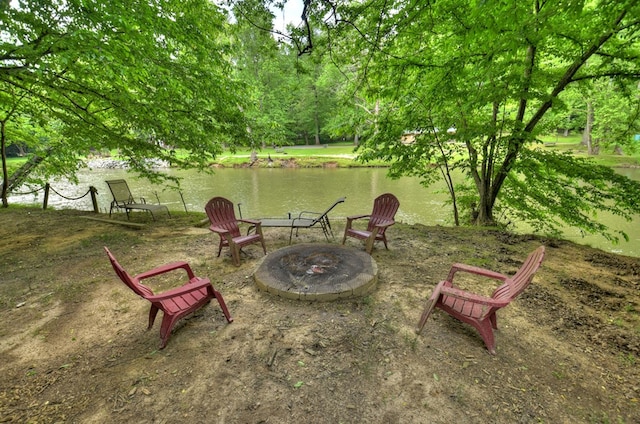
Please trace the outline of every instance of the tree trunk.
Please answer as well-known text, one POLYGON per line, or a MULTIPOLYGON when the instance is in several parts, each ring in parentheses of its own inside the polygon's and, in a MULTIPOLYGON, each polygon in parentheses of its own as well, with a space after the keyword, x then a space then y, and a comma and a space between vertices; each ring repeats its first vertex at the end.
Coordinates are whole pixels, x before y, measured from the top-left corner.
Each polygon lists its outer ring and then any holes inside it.
POLYGON ((492 198, 491 190, 483 190, 479 192, 480 194, 480 203, 476 211, 472 211, 473 215, 476 219, 474 221, 476 225, 481 226, 495 226, 495 221, 493 215, 493 207, 496 199, 492 198))
POLYGON ((24 164, 17 170, 13 173, 11 178, 8 179, 7 186, 7 193, 13 189, 20 186, 27 178, 30 173, 44 160, 43 156, 34 155, 24 164))
POLYGON ((0 152, 2 163, 2 176, 3 178, 1 195, 2 201, 2 206, 7 209, 8 203, 7 197, 8 191, 8 171, 7 166, 6 147, 6 143, 5 120, 0 121, 0 152))
POLYGON ((583 142, 587 147, 587 151, 589 155, 597 155, 597 147, 593 145, 592 130, 594 119, 594 114, 595 114, 592 100, 587 100, 587 110, 586 123, 582 138, 583 142))
POLYGON ((319 109, 319 102, 318 98, 317 87, 314 85, 313 87, 315 103, 314 108, 314 121, 315 139, 315 143, 316 145, 320 145, 320 138, 319 109))
POLYGON ((477 210, 474 214, 476 216, 475 220, 475 224, 479 226, 491 226, 495 225, 495 221, 493 217, 493 202, 491 202, 485 196, 481 196, 485 198, 480 198, 480 204, 477 210))

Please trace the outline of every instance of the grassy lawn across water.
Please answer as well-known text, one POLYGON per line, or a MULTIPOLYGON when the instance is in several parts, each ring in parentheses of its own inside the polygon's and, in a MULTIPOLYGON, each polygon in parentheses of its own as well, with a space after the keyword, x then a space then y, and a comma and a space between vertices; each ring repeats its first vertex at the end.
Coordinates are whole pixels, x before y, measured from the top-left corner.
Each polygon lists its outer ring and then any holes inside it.
MULTIPOLYGON (((257 162, 252 166, 263 167, 270 166, 269 159, 274 162, 278 161, 283 162, 295 161, 297 167, 322 167, 329 163, 334 167, 384 167, 390 165, 385 161, 376 161, 365 163, 360 162, 355 159, 357 155, 351 142, 316 145, 306 145, 286 146, 274 148, 270 147, 257 151, 257 162)), ((569 152, 580 157, 589 157, 600 164, 613 167, 640 167, 640 150, 622 155, 616 155, 609 149, 602 152, 596 156, 587 156, 586 146, 582 145, 580 135, 563 136, 549 135, 541 137, 543 144, 539 145, 543 149, 561 152, 569 152)), ((213 161, 218 165, 228 167, 243 166, 251 162, 251 149, 241 148, 232 153, 228 150, 213 161)), ((21 157, 19 158, 8 158, 8 170, 10 175, 19 167, 26 162, 27 158, 21 157)), ((112 158, 118 159, 117 151, 112 151, 112 158)))

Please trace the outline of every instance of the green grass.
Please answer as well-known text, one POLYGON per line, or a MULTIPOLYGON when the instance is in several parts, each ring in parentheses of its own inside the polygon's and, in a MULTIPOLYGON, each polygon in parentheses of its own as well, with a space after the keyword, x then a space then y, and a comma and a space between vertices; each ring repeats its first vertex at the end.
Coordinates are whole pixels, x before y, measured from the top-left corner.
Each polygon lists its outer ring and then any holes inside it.
POLYGON ((539 138, 545 143, 569 144, 577 144, 581 143, 581 135, 560 136, 552 135, 544 135, 539 138))
POLYGON ((23 165, 27 162, 27 157, 8 157, 7 160, 7 167, 8 175, 11 175, 23 165))
MULTIPOLYGON (((355 146, 349 142, 316 145, 283 146, 276 149, 272 147, 256 150, 259 161, 254 167, 269 167, 268 159, 270 156, 273 161, 282 161, 295 160, 297 167, 304 168, 323 167, 332 162, 334 167, 348 168, 359 167, 388 167, 389 163, 382 161, 376 161, 365 163, 355 161, 356 154, 354 150, 355 146)), ((238 148, 233 152, 228 148, 215 159, 214 163, 227 167, 246 166, 251 160, 252 148, 238 148)), ((179 148, 176 152, 177 157, 186 158, 189 154, 179 148)), ((110 157, 115 160, 121 160, 117 150, 111 150, 110 157)), ((21 158, 23 163, 26 159, 21 158)))
MULTIPOLYGON (((296 166, 303 168, 321 167, 326 166, 328 162, 334 167, 346 168, 359 167, 388 167, 390 163, 382 161, 374 161, 366 163, 362 163, 355 160, 356 154, 354 144, 349 142, 301 146, 285 146, 275 149, 270 147, 257 151, 259 162, 253 166, 260 167, 269 167, 268 157, 277 162, 292 160, 296 162, 296 166)), ((580 157, 589 157, 598 164, 613 167, 635 167, 640 166, 640 152, 622 155, 614 155, 611 149, 605 150, 596 156, 588 156, 586 146, 581 144, 581 135, 562 136, 558 135, 546 135, 539 137, 543 142, 542 148, 560 152, 569 152, 580 157)), ((250 162, 252 150, 248 148, 243 148, 232 152, 228 149, 216 158, 215 163, 227 167, 244 166, 250 162)), ((21 157, 19 158, 8 158, 9 174, 25 163, 27 158, 21 157)), ((110 153, 114 159, 118 159, 117 150, 110 153)), ((185 152, 177 151, 178 156, 185 152)))
MULTIPOLYGON (((356 156, 353 144, 340 143, 338 144, 303 146, 286 146, 275 149, 271 147, 256 151, 258 159, 258 163, 253 166, 259 167, 270 167, 268 158, 275 162, 286 161, 295 161, 297 167, 303 168, 322 167, 328 163, 332 163, 334 167, 348 168, 351 167, 387 167, 388 163, 381 161, 375 161, 367 163, 361 163, 354 160, 356 156)), ((215 162, 221 165, 230 167, 235 166, 245 165, 250 162, 252 149, 239 149, 234 152, 228 151, 218 156, 215 162)))
MULTIPOLYGON (((321 156, 338 157, 342 156, 351 158, 355 157, 354 146, 336 145, 329 145, 326 147, 320 146, 291 146, 279 148, 277 149, 269 148, 258 150, 257 149, 258 157, 265 157, 269 154, 272 158, 279 157, 294 157, 298 158, 312 156, 321 156)), ((233 154, 228 152, 220 156, 221 159, 229 155, 237 157, 242 157, 249 158, 252 151, 251 149, 239 149, 233 154)))
POLYGON ((620 155, 614 154, 612 148, 601 150, 600 154, 590 156, 587 152, 587 147, 581 143, 581 135, 561 136, 550 135, 539 137, 545 143, 543 148, 560 152, 569 152, 578 157, 584 157, 592 159, 597 164, 612 167, 635 167, 640 166, 640 152, 633 152, 629 154, 620 155))

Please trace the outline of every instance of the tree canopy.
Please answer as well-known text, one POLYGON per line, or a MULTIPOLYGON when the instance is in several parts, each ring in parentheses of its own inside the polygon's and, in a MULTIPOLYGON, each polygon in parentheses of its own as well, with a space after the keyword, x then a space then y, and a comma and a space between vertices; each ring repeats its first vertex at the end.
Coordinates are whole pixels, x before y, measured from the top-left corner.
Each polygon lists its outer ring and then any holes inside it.
MULTIPOLYGON (((204 166, 227 143, 232 145, 246 138, 246 125, 243 113, 243 84, 234 76, 232 43, 228 35, 229 20, 223 11, 207 0, 173 0, 114 2, 87 0, 60 1, 54 0, 23 0, 16 2, 2 2, 0 13, 0 97, 0 119, 3 131, 3 148, 7 135, 19 136, 18 140, 29 143, 33 153, 42 159, 42 168, 58 175, 72 174, 78 165, 77 158, 93 149, 118 149, 133 169, 149 176, 153 175, 146 159, 166 160, 184 166, 204 166), (44 129, 54 125, 57 131, 33 133, 28 126, 44 129), (187 152, 186 157, 172 154, 177 147, 187 152)), ((3 199, 9 184, 5 167, 3 199)))
MULTIPOLYGON (((456 208, 459 200, 471 219, 478 224, 494 224, 497 212, 525 219, 546 230, 557 230, 559 221, 590 231, 602 232, 613 238, 617 237, 595 223, 596 211, 604 209, 629 218, 640 211, 640 185, 587 161, 536 149, 539 134, 552 128, 551 109, 563 109, 567 88, 586 82, 637 83, 640 72, 640 4, 636 1, 578 1, 556 2, 539 0, 499 2, 448 0, 434 2, 371 0, 362 2, 312 2, 313 8, 308 15, 308 22, 330 33, 333 51, 344 67, 358 71, 357 91, 376 112, 375 124, 366 126, 365 138, 360 150, 360 159, 384 159, 390 161, 392 175, 420 175, 428 185, 435 177, 444 176, 456 208), (415 134, 415 141, 407 142, 402 136, 407 130, 415 134)), ((627 97, 638 102, 637 84, 635 91, 626 91, 627 97)))
POLYGON ((640 132, 640 2, 629 0, 508 1, 420 0, 289 0, 303 2, 302 24, 274 38, 273 9, 287 3, 270 0, 227 0, 228 12, 208 0, 105 2, 94 0, 21 0, 0 5, 0 124, 3 160, 3 205, 9 185, 19 183, 27 171, 8 178, 4 154, 7 142, 30 148, 29 169, 40 169, 40 175, 73 175, 82 156, 93 150, 117 149, 135 171, 154 179, 149 159, 160 159, 182 167, 204 167, 224 148, 244 144, 256 149, 300 140, 318 143, 326 137, 353 138, 361 161, 388 160, 392 177, 415 175, 427 185, 442 177, 448 185, 456 224, 463 218, 484 226, 516 219, 551 232, 566 224, 615 239, 621 235, 597 223, 597 211, 608 211, 629 219, 640 211, 640 185, 586 159, 541 149, 539 135, 562 128, 584 129, 592 154, 602 148, 631 149, 631 136, 640 132))

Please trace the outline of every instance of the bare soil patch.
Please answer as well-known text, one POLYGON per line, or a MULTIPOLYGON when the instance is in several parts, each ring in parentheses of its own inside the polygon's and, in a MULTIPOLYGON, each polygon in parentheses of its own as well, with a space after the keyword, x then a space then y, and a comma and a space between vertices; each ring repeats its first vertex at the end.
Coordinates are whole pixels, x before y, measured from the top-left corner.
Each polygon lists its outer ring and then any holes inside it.
MULTIPOLYGON (((298 423, 640 423, 640 295, 640 260, 566 242, 478 229, 396 225, 388 231, 390 251, 379 246, 372 252, 379 269, 377 288, 366 297, 328 302, 313 302, 285 299, 257 290, 251 276, 263 257, 260 246, 248 246, 240 267, 234 267, 228 254, 215 258, 217 239, 198 223, 204 216, 181 216, 152 222, 141 213, 133 219, 146 224, 142 230, 80 218, 87 212, 12 209, 0 210, 0 422, 69 423, 133 422, 298 423), (498 313, 497 356, 489 355, 475 330, 435 310, 421 337, 414 333, 425 300, 453 262, 463 262, 513 274, 529 252, 541 244, 547 245, 547 256, 532 285, 516 301, 498 313), (198 275, 209 277, 223 294, 235 321, 228 325, 215 301, 176 326, 166 349, 159 351, 159 321, 151 331, 146 331, 148 304, 118 281, 101 247, 107 245, 132 275, 173 260, 188 260, 198 275)), ((265 229, 268 252, 288 245, 287 230, 265 229)), ((465 287, 486 293, 495 288, 495 281, 465 279, 465 287)), ((325 242, 320 230, 302 231, 294 243, 325 242)), ((151 285, 159 291, 179 283, 178 273, 175 280, 163 279, 151 285)), ((334 228, 341 235, 344 220, 333 218, 334 228)), ((347 245, 363 248, 353 239, 347 245)))

